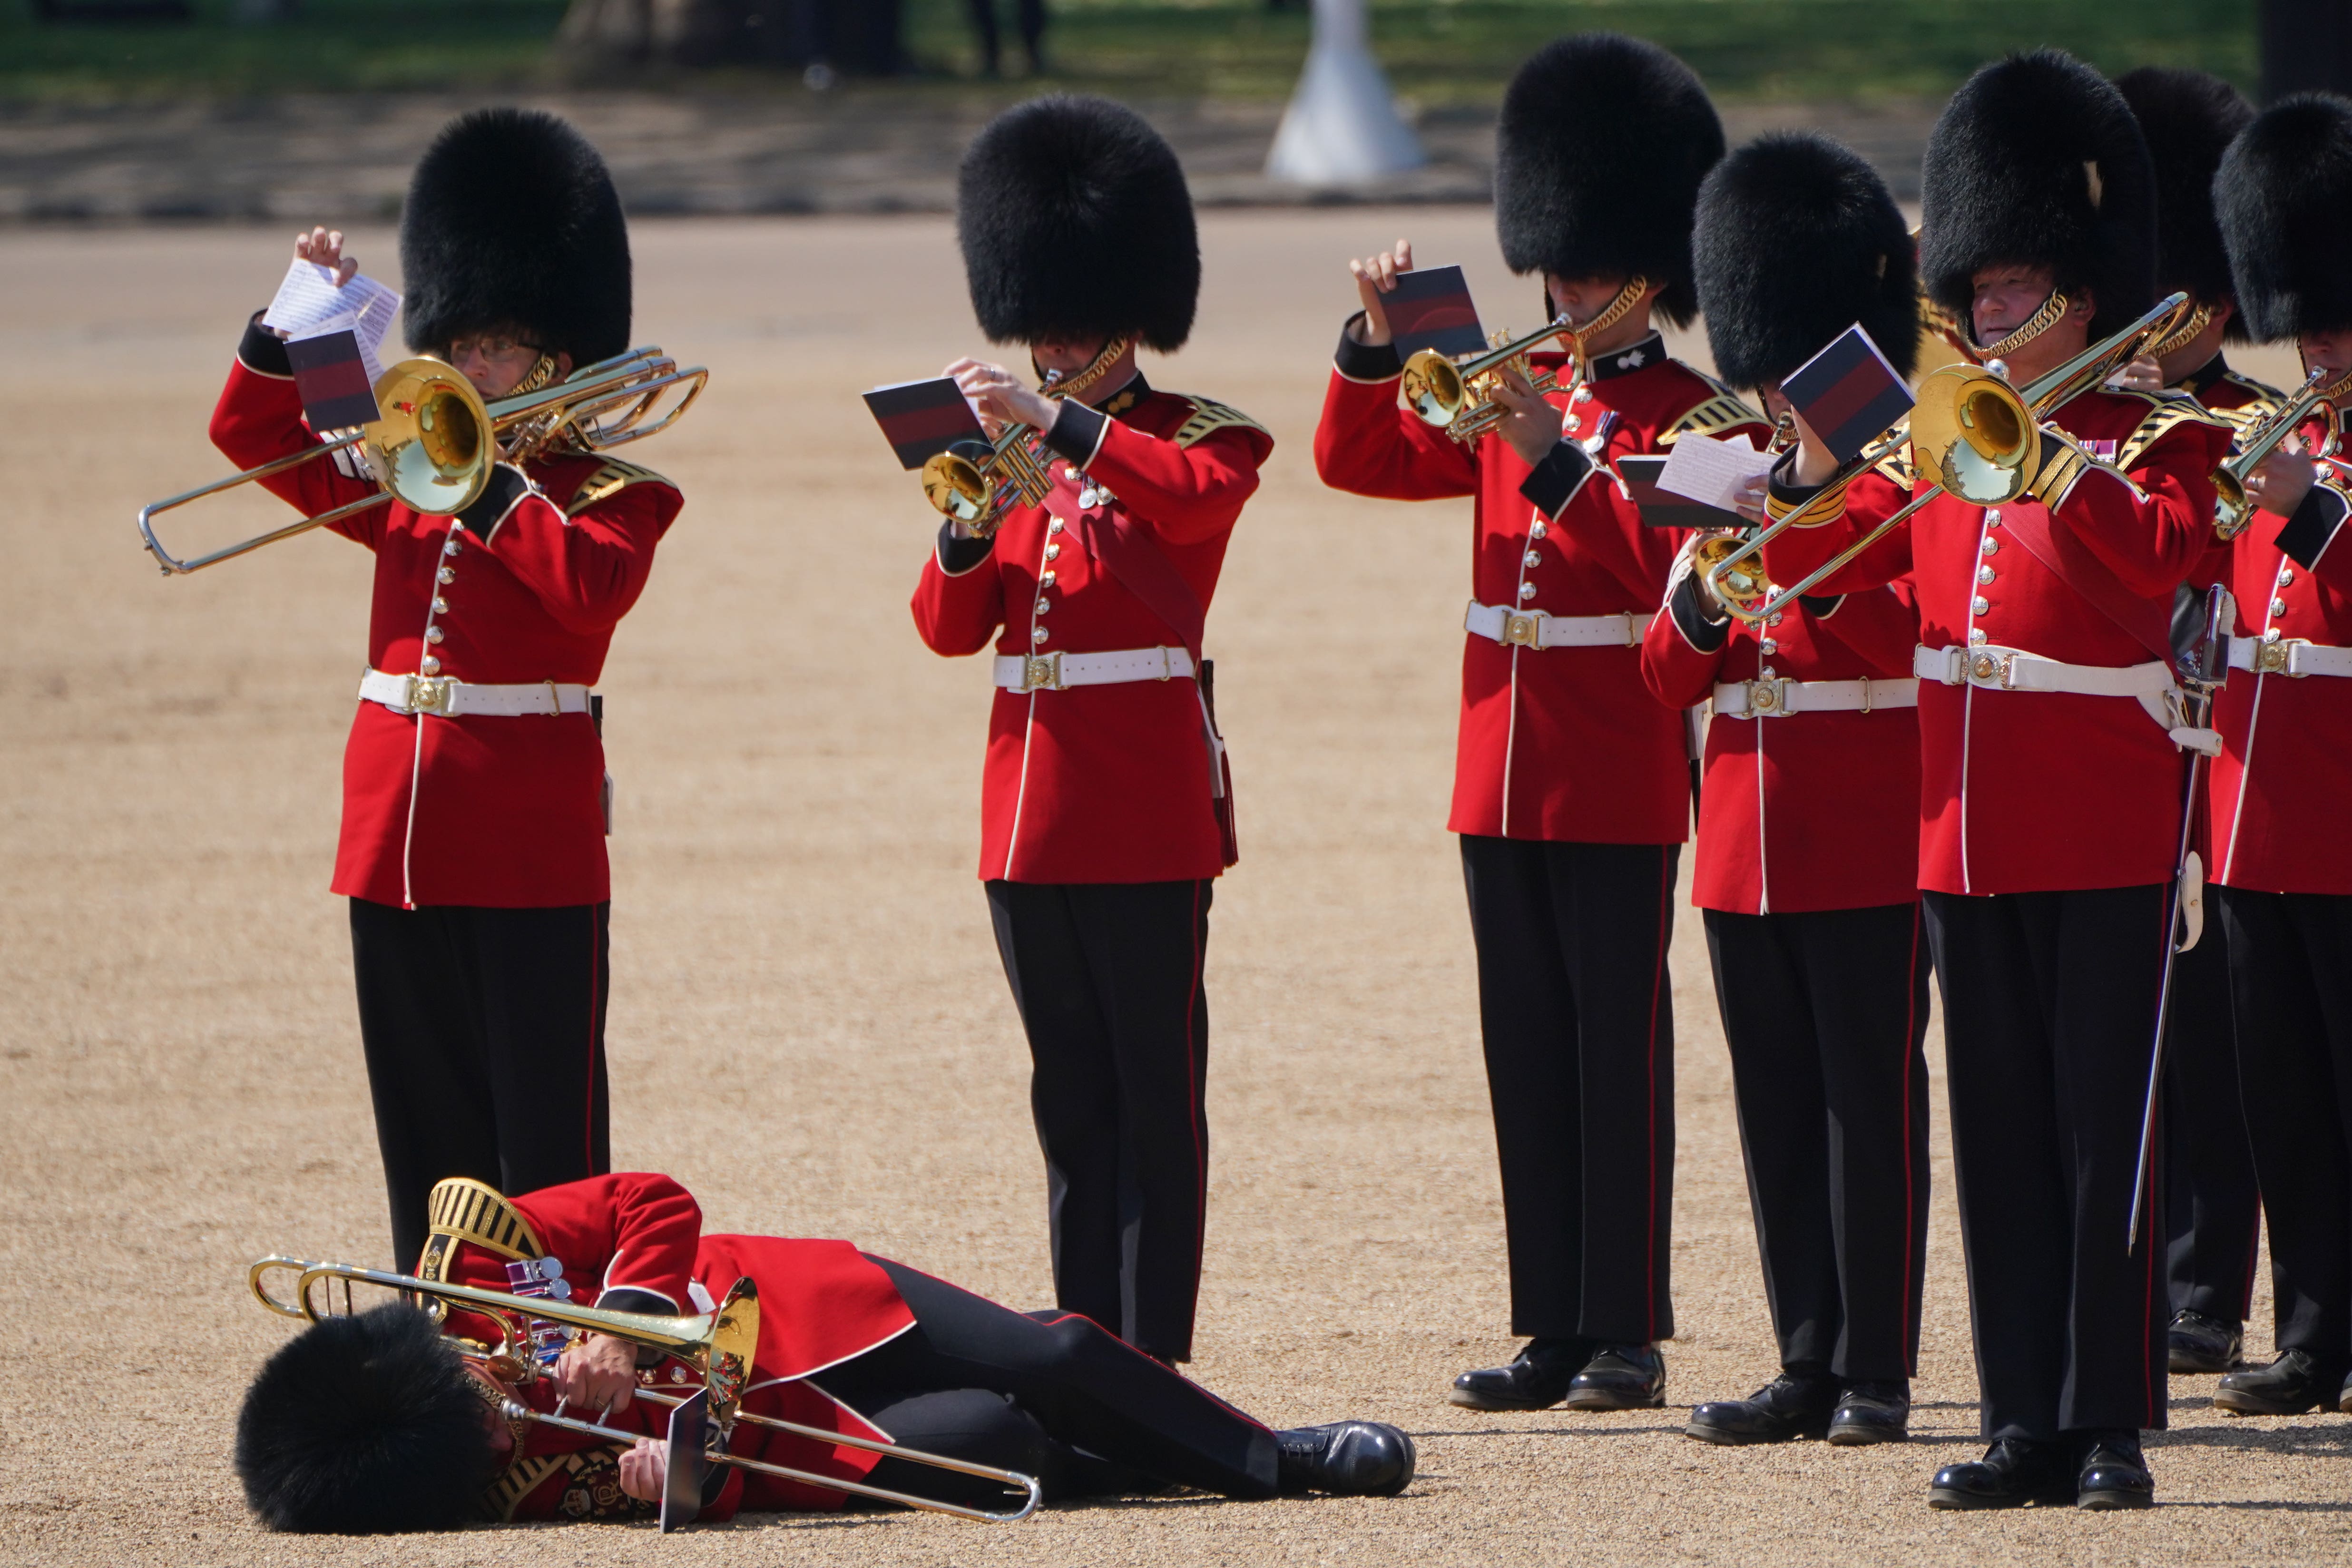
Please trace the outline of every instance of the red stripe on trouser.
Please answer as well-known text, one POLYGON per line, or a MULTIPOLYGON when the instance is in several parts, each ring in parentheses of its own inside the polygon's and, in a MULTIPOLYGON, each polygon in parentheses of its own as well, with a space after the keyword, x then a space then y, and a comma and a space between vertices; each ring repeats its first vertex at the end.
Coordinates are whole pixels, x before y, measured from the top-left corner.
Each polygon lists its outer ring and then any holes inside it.
POLYGON ((1660 856, 1659 920, 1647 1039, 1646 1068, 1648 1156, 1647 1166, 1645 1304, 1647 1335, 1654 1342, 1657 1336, 1655 1244, 1657 1236, 1657 1169, 1656 1038, 1658 1005, 1664 987, 1672 889, 1665 877, 1666 857, 1662 849, 1660 856))
POLYGON ((587 1055, 588 1069, 585 1078, 587 1092, 583 1105, 583 1170, 602 1174, 595 1158, 594 1139, 594 1103, 597 1066, 596 1047, 599 1016, 598 993, 601 983, 597 910, 593 905, 589 910, 589 935, 590 944, 587 1055))

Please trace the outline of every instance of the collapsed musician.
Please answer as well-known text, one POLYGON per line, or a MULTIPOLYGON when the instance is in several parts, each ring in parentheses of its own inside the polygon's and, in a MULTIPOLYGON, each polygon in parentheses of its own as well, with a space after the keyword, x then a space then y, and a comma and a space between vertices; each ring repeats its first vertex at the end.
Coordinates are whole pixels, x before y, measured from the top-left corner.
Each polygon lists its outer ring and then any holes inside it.
MULTIPOLYGON (((455 517, 421 515, 395 500, 328 526, 375 554, 368 664, 344 756, 342 833, 331 887, 348 899, 360 1021, 398 1258, 424 1246, 430 1186, 453 1173, 525 1190, 598 1173, 609 1166, 604 1032, 608 988, 607 777, 593 695, 614 628, 645 587, 656 545, 683 504, 675 486, 647 470, 591 454, 556 449, 520 467, 499 463, 478 500, 455 517)), ((489 109, 453 121, 419 163, 404 213, 404 331, 412 349, 446 358, 488 399, 531 390, 628 348, 631 300, 628 239, 617 196, 597 152, 564 121, 539 112, 489 109)), ((312 447, 284 343, 255 320, 211 422, 215 444, 243 467, 312 447)), ((310 515, 379 492, 358 470, 311 461, 262 483, 310 515)), ((350 279, 358 263, 323 229, 298 239, 297 255, 350 279)))
MULTIPOLYGON (((510 1198, 463 1178, 437 1184, 418 1278, 506 1292, 518 1278, 566 1281, 573 1305, 664 1314, 707 1312, 739 1278, 755 1282, 762 1310, 743 1410, 1037 1477, 1047 1499, 1158 1492, 1181 1485, 1244 1500, 1306 1491, 1392 1496, 1412 1480, 1415 1450, 1402 1431, 1368 1421, 1273 1431, 1076 1313, 1020 1313, 843 1241, 705 1234, 694 1197, 667 1175, 608 1174, 510 1198)), ((454 1306, 439 1332, 418 1309, 394 1304, 319 1322, 279 1349, 256 1375, 238 1420, 236 1462, 249 1504, 270 1529, 354 1534, 447 1529, 484 1517, 499 1521, 650 1518, 663 1489, 667 1406, 633 1396, 638 1389, 690 1394, 701 1381, 688 1364, 613 1336, 588 1332, 562 1351, 549 1375, 522 1382, 460 1353, 460 1340, 499 1343, 488 1320, 454 1306), (647 1434, 631 1445, 507 1415, 507 1400, 539 1414, 604 1412, 598 1424, 647 1434)), ((1003 1500, 998 1483, 739 1421, 730 1451, 814 1473, 979 1508, 1003 1500)), ((725 1467, 701 1514, 840 1509, 844 1492, 725 1467)))

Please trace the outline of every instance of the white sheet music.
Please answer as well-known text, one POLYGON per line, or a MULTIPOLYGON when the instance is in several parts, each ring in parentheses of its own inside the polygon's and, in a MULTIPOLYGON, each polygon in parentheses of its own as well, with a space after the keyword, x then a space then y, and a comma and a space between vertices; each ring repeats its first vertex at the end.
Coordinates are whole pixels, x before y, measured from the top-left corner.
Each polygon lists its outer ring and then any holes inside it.
POLYGON ((1769 454, 1757 450, 1748 436, 1734 441, 1716 440, 1691 431, 1678 437, 1656 481, 1658 488, 1727 511, 1736 510, 1737 496, 1748 481, 1770 470, 1777 459, 1769 454))
POLYGON ((348 328, 355 331, 372 381, 380 374, 378 353, 403 297, 362 273, 338 288, 332 269, 298 258, 293 260, 261 323, 298 339, 348 328))

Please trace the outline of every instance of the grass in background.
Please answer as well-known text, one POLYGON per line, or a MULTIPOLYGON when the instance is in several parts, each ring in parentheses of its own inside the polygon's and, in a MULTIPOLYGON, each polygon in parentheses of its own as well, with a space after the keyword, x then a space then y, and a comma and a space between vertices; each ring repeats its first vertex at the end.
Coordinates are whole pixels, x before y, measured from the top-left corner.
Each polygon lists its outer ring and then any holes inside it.
MULTIPOLYGON (((1855 99, 1945 95, 1986 58, 2045 43, 2069 48, 2110 72, 2150 63, 2200 66, 2252 89, 2257 74, 2253 0, 1372 0, 1374 41, 1398 92, 1430 105, 1493 102, 1516 63, 1548 37, 1584 27, 1610 27, 1651 38, 1684 56, 1720 95, 1756 98, 1855 99)), ((545 87, 562 80, 549 47, 565 0, 307 0, 293 22, 241 27, 228 20, 233 0, 197 0, 195 23, 36 26, 26 0, 0 0, 0 100, 545 87)), ((1051 83, 1133 96, 1283 98, 1294 82, 1310 35, 1305 10, 1268 11, 1256 0, 1049 0, 1051 83)), ((973 90, 977 59, 963 0, 903 0, 906 40, 919 74, 887 85, 888 90, 973 90)), ((646 86, 803 92, 790 73, 653 73, 646 86)), ((1011 59, 1013 0, 997 0, 1011 59)), ((1008 99, 1034 89, 1016 80, 1000 88, 1008 99)))

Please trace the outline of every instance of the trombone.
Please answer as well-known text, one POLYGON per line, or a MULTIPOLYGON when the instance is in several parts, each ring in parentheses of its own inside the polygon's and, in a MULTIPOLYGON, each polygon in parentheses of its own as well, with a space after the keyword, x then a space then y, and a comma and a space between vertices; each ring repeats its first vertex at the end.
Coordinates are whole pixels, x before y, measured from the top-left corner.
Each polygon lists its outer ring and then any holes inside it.
POLYGON ((387 370, 373 387, 379 417, 355 430, 334 433, 310 447, 142 508, 137 520, 142 540, 166 576, 186 574, 397 500, 422 515, 454 515, 478 498, 497 461, 523 462, 556 447, 593 454, 658 434, 676 422, 697 399, 709 375, 705 367, 680 368, 657 347, 643 347, 582 368, 545 389, 485 403, 466 378, 445 362, 425 355, 403 361, 387 370), (270 479, 310 461, 357 448, 381 489, 376 493, 193 558, 176 558, 159 542, 153 521, 163 513, 243 484, 270 479), (673 387, 683 391, 655 418, 655 411, 673 387))
POLYGON ((2352 388, 2352 371, 2332 372, 2323 367, 2314 369, 2294 395, 2244 437, 2239 450, 2214 469, 2210 477, 2217 492, 2215 529, 2221 541, 2232 540, 2252 518, 2255 508, 2246 492, 2245 481, 2264 458, 2302 424, 2314 407, 2324 402, 2331 404, 2352 388))
MULTIPOLYGON (((259 1304, 279 1315, 316 1323, 333 1312, 334 1283, 342 1283, 344 1313, 351 1311, 353 1283, 383 1287, 430 1304, 423 1308, 438 1321, 454 1306, 488 1317, 501 1336, 495 1350, 456 1341, 459 1352, 505 1383, 528 1383, 544 1375, 530 1321, 615 1337, 675 1356, 697 1370, 705 1386, 683 1397, 641 1388, 631 1394, 672 1408, 670 1472, 662 1514, 665 1531, 687 1521, 698 1505, 700 1476, 712 1465, 727 1466, 829 1489, 986 1522, 1018 1522, 1042 1504, 1042 1484, 1032 1476, 740 1410, 749 1386, 759 1334, 760 1309, 754 1281, 740 1278, 710 1313, 677 1316, 611 1310, 336 1263, 270 1256, 250 1266, 247 1286, 259 1304), (780 1430, 831 1446, 850 1447, 997 1481, 1025 1498, 1010 1510, 986 1510, 731 1454, 725 1447, 739 1422, 780 1430), (264 1278, 282 1269, 298 1275, 291 1297, 273 1296, 264 1278), (681 1468, 693 1484, 680 1488, 681 1468)), ((646 1435, 532 1408, 509 1397, 501 1407, 504 1415, 631 1445, 646 1435)))
POLYGON ((1710 570, 1706 584, 1738 616, 1751 623, 1761 621, 1844 567, 1937 497, 1948 491, 1976 506, 2004 504, 2021 492, 2040 464, 2040 420, 2111 375, 2153 338, 2162 337, 2189 307, 2186 293, 2174 292, 2134 321, 2018 390, 2009 384, 2003 363, 1941 365, 1922 380, 1906 431, 1921 472, 1933 474, 1937 481, 1803 579, 1750 604, 1736 603, 1725 587, 1728 576, 1789 528, 1822 522, 1841 486, 1900 447, 1901 425, 1839 468, 1817 496, 1750 535, 1740 547, 1723 555, 1710 570))

